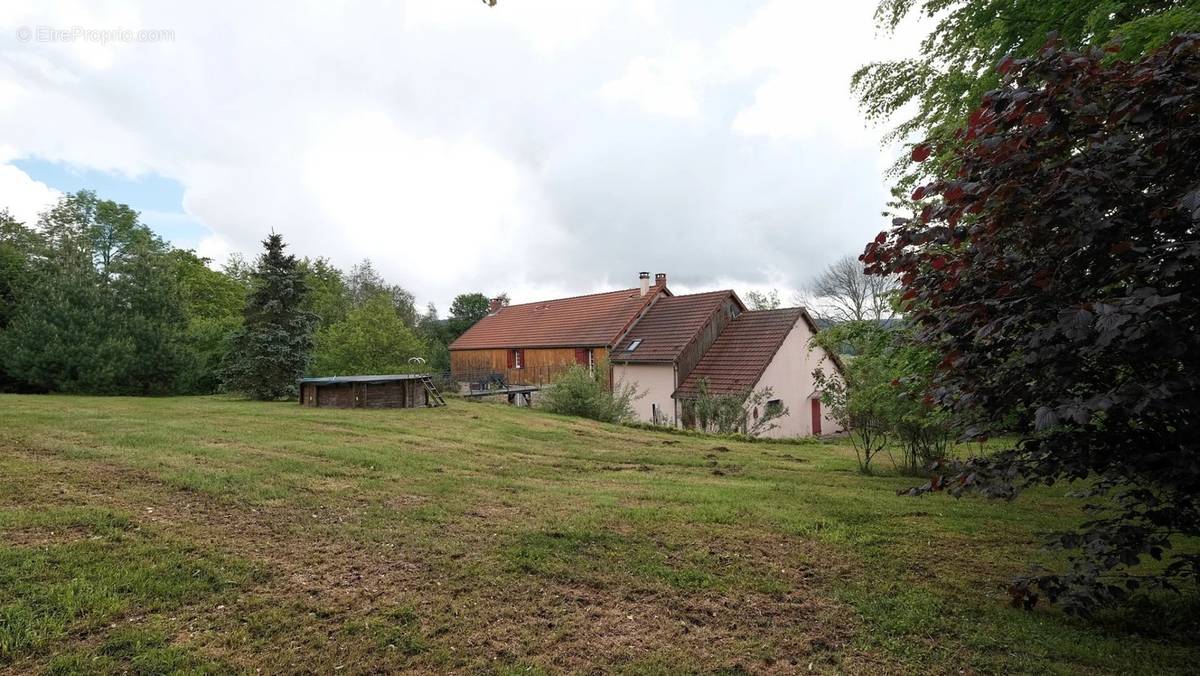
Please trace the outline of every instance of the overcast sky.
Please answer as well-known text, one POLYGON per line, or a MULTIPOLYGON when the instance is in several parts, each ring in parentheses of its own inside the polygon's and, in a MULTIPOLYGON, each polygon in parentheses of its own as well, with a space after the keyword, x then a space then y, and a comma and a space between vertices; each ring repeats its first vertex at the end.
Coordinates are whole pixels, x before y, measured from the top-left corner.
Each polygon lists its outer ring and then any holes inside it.
POLYGON ((879 147, 880 130, 867 126, 849 93, 848 77, 863 62, 912 54, 920 37, 914 26, 893 37, 876 34, 871 0, 818 3, 783 0, 699 3, 689 0, 503 0, 491 9, 478 0, 424 0, 348 3, 183 3, 4 1, 0 10, 0 204, 28 221, 59 193, 89 186, 142 212, 144 220, 171 241, 222 262, 233 250, 254 254, 267 231, 281 232, 297 255, 326 256, 344 268, 368 256, 387 277, 444 310, 459 291, 509 292, 516 302, 636 285, 637 271, 668 272, 674 291, 778 287, 785 294, 840 255, 858 252, 886 224, 879 214, 888 196, 884 171, 898 150, 879 147))

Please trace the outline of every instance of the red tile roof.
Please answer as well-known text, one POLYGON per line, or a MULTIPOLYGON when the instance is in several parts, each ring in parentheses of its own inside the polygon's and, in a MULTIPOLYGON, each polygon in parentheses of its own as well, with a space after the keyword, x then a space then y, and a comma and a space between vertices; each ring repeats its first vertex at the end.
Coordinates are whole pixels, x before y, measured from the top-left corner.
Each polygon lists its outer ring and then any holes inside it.
POLYGON ((615 362, 673 362, 722 305, 728 302, 739 302, 731 289, 718 291, 661 298, 637 321, 627 335, 612 352, 611 360, 615 362), (630 345, 637 340, 641 341, 633 352, 628 351, 630 345))
POLYGON ((536 347, 596 347, 613 345, 657 294, 671 295, 665 286, 654 285, 646 296, 642 296, 637 288, 502 307, 497 313, 484 317, 450 345, 450 350, 461 350, 536 347))
POLYGON ((706 380, 709 394, 729 394, 747 391, 755 385, 798 320, 806 314, 802 307, 786 309, 744 312, 730 322, 673 395, 677 399, 697 396, 700 379, 706 380))

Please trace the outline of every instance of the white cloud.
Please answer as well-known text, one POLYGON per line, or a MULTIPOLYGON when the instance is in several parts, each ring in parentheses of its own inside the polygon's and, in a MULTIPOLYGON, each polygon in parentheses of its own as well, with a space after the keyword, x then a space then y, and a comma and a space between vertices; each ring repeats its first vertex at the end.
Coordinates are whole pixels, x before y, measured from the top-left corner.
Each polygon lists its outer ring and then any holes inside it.
POLYGON ((218 235, 210 235, 201 239, 195 249, 196 255, 202 258, 206 258, 210 260, 209 267, 216 269, 220 269, 223 264, 229 259, 230 255, 236 252, 231 243, 218 235))
POLYGON ((873 21, 874 2, 852 2, 817 5, 779 0, 772 0, 759 8, 751 18, 721 41, 726 63, 734 75, 766 74, 749 105, 739 111, 732 125, 737 132, 774 138, 810 138, 833 133, 842 144, 878 145, 880 130, 868 128, 848 91, 852 73, 868 62, 901 56, 914 50, 918 39, 906 23, 897 37, 878 36, 873 21))
MULTIPOLYGON (((0 30, 11 36, 17 25, 88 25, 172 29, 175 41, 94 46, 0 41, 0 125, 13 157, 33 157, 137 177, 150 171, 182 183, 184 212, 212 231, 197 248, 220 261, 230 249, 254 254, 265 232, 282 232, 297 255, 327 256, 343 267, 369 255, 389 278, 444 308, 460 291, 511 292, 517 301, 633 283, 638 269, 667 270, 681 287, 713 284, 797 286, 813 269, 862 246, 882 225, 877 213, 888 196, 879 169, 890 158, 878 150, 848 96, 848 73, 886 48, 874 43, 869 3, 695 3, 685 0, 586 2, 515 0, 490 8, 478 2, 397 2, 299 4, 282 19, 276 8, 254 3, 7 2, 0 10, 0 30)), ((8 168, 0 173, 38 202, 37 187, 8 168)), ((2 184, 0 203, 12 201, 13 190, 2 184)))
POLYGON ((647 113, 683 118, 694 117, 699 114, 701 103, 700 83, 697 74, 702 72, 705 66, 700 47, 693 43, 681 44, 673 54, 664 59, 655 59, 639 56, 630 61, 624 72, 619 78, 604 85, 599 92, 602 97, 612 101, 635 104, 647 113))
POLYGON ((17 220, 31 226, 36 223, 40 213, 57 201, 60 195, 59 191, 31 178, 19 168, 4 161, 2 150, 0 150, 0 208, 7 208, 12 216, 17 220))
POLYGON ((353 114, 327 128, 308 148, 302 159, 303 182, 332 234, 354 251, 379 252, 416 277, 451 275, 455 269, 494 274, 535 267, 560 244, 557 231, 549 227, 539 186, 519 166, 479 143, 467 139, 419 138, 402 131, 385 113, 375 111, 353 114))

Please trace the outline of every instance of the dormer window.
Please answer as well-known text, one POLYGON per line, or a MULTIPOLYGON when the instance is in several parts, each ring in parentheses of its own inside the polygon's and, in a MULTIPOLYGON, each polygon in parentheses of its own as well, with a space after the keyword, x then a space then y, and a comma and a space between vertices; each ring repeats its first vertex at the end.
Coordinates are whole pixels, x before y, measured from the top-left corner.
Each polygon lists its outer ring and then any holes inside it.
POLYGON ((631 342, 627 348, 627 352, 632 352, 636 350, 640 345, 642 343, 642 339, 636 339, 631 342))

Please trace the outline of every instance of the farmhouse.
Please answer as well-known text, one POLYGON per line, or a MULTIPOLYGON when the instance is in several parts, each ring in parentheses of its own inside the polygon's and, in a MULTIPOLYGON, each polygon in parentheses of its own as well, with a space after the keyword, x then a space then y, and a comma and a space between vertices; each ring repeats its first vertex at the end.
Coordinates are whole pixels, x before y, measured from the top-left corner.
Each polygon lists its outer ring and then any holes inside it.
POLYGON ((812 374, 815 368, 841 370, 837 357, 809 344, 817 329, 810 315, 802 308, 750 312, 732 289, 676 296, 666 287, 667 275, 659 273, 651 286, 648 273, 639 274, 639 288, 512 306, 494 303, 490 313, 450 346, 454 380, 475 383, 494 378, 510 384, 544 385, 575 363, 598 370, 612 384, 634 384, 644 395, 633 404, 640 420, 671 426, 693 427, 687 404, 700 396, 701 380, 709 394, 720 395, 771 388, 773 397, 759 409, 746 412, 755 419, 776 407, 789 411, 765 435, 783 437, 829 434, 840 430, 822 407, 812 374))
POLYGON ((665 274, 658 274, 651 285, 648 271, 639 274, 639 287, 609 292, 517 305, 502 305, 498 298, 493 300, 489 313, 450 345, 451 369, 455 381, 477 384, 496 379, 506 384, 539 385, 548 383, 572 365, 577 364, 607 372, 610 351, 636 321, 658 298, 671 296, 665 274))

